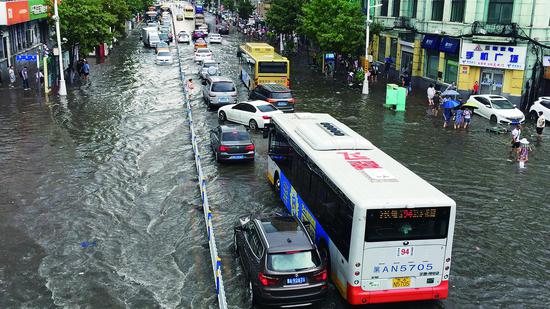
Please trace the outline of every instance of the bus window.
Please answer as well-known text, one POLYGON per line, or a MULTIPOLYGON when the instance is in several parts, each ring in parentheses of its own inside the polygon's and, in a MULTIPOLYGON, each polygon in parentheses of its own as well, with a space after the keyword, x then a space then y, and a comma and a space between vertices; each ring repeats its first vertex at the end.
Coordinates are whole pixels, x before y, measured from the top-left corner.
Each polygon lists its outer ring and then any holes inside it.
POLYGON ((260 61, 258 67, 258 73, 279 73, 286 74, 287 72, 287 63, 285 62, 272 62, 260 61))
POLYGON ((442 239, 447 237, 450 212, 450 207, 439 207, 437 208, 387 209, 367 210, 367 225, 365 239, 368 242, 427 239, 442 239))
POLYGON ((292 157, 291 148, 286 138, 276 130, 271 130, 269 142, 269 154, 271 157, 271 159, 277 163, 286 177, 291 177, 292 157))

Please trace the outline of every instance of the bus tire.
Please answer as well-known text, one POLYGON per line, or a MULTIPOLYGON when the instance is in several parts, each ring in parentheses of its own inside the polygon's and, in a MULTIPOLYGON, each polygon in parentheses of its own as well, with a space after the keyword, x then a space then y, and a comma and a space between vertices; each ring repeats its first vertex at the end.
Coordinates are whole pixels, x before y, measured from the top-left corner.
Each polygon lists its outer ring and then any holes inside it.
POLYGON ((281 186, 280 179, 278 172, 275 172, 274 179, 274 189, 278 196, 279 195, 280 195, 281 186))

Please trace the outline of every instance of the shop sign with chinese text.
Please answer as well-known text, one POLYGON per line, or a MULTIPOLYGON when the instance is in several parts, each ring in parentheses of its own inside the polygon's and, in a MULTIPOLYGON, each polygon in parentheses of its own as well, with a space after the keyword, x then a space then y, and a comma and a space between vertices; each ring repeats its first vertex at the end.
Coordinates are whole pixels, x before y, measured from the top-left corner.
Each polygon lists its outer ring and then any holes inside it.
POLYGON ((28 0, 29 6, 30 16, 30 20, 40 19, 43 18, 47 18, 48 16, 48 7, 46 3, 46 0, 28 0))
POLYGON ((29 21, 30 15, 29 17, 29 13, 28 0, 23 0, 25 1, 20 1, 0 2, 0 25, 12 25, 29 21))
POLYGON ((490 44, 463 43, 459 63, 462 65, 466 65, 501 69, 520 70, 524 70, 527 50, 527 47, 509 46, 490 44))

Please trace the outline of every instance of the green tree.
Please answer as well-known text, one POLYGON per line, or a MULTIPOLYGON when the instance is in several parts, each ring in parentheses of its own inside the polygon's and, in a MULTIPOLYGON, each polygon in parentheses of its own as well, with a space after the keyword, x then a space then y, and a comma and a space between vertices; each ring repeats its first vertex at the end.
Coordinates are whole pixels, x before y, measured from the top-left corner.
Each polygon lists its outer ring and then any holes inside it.
MULTIPOLYGON (((231 11, 235 11, 236 6, 235 5, 236 0, 222 0, 221 2, 223 5, 225 10, 226 9, 227 9, 231 11)), ((217 3, 216 1, 213 5, 216 7, 217 7, 217 3)))
POLYGON ((126 0, 127 3, 130 11, 133 14, 139 14, 144 12, 146 8, 153 5, 153 0, 126 0))
POLYGON ((255 8, 250 1, 251 0, 237 0, 237 8, 238 14, 240 18, 245 19, 249 18, 252 14, 254 12, 255 8))
POLYGON ((300 24, 299 15, 301 13, 304 0, 274 0, 271 5, 271 7, 267 14, 266 19, 267 25, 273 30, 278 33, 286 34, 290 34, 297 30, 300 24))
MULTIPOLYGON (((113 14, 104 11, 102 4, 100 0, 64 0, 58 5, 61 31, 62 37, 67 39, 66 45, 72 48, 79 44, 80 51, 83 55, 89 52, 96 46, 102 43, 108 42, 112 39, 113 35, 109 26, 116 23, 117 18, 113 14)), ((50 0, 50 12, 53 16, 53 0, 50 0)), ((53 25, 54 21, 52 18, 51 22, 53 25)))
POLYGON ((101 0, 104 12, 109 13, 115 17, 115 19, 112 24, 109 25, 113 32, 113 36, 120 37, 125 36, 125 22, 131 18, 131 14, 129 6, 127 0, 101 0))
POLYGON ((365 33, 365 16, 363 15, 359 1, 339 0, 312 0, 303 6, 301 19, 301 30, 311 38, 315 40, 323 51, 333 51, 345 54, 350 54, 354 55, 359 54, 364 47, 365 33))

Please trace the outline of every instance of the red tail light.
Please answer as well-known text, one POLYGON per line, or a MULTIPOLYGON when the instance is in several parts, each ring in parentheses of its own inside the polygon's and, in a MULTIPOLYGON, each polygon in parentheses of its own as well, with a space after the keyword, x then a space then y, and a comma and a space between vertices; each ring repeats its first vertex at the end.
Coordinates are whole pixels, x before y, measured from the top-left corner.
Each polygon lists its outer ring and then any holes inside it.
POLYGON ((279 281, 278 279, 266 276, 265 276, 261 271, 258 276, 260 283, 265 286, 272 285, 276 285, 279 281))
POLYGON ((294 104, 295 103, 295 99, 293 98, 289 99, 288 98, 288 102, 294 104))
POLYGON ((267 102, 272 103, 274 103, 278 101, 274 99, 273 99, 267 99, 267 102))
POLYGON ((252 151, 256 148, 255 147, 252 143, 252 145, 247 145, 245 148, 246 151, 252 151))
POLYGON ((286 83, 285 83, 287 88, 290 88, 290 81, 291 80, 287 79, 286 83))
POLYGON ((229 151, 229 147, 221 145, 220 147, 219 145, 219 151, 224 152, 225 152, 229 151))
POLYGON ((325 269, 322 270, 322 271, 318 273, 313 276, 316 281, 326 281, 328 276, 327 274, 327 270, 325 269))
POLYGON ((265 120, 271 119, 270 118, 272 117, 265 115, 261 117, 265 120))

